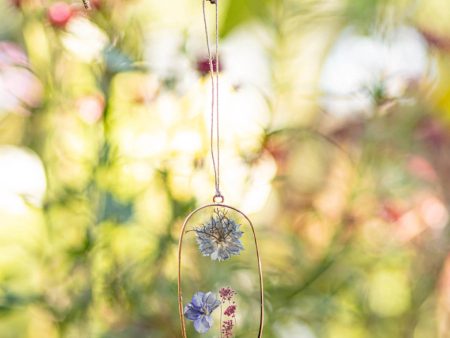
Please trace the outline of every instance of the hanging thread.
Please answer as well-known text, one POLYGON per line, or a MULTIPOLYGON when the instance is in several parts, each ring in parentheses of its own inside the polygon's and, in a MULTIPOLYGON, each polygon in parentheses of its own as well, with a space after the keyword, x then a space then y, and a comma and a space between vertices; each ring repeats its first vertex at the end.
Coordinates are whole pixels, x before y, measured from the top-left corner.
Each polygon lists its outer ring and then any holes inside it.
POLYGON ((206 39, 211 82, 211 115, 210 138, 210 145, 211 157, 214 170, 215 190, 215 194, 213 198, 213 202, 224 203, 224 198, 220 191, 220 131, 219 108, 219 69, 220 65, 219 54, 219 15, 218 0, 203 0, 203 15, 206 39), (208 1, 215 6, 215 57, 212 56, 206 12, 206 2, 208 1), (214 144, 214 135, 216 136, 215 145, 214 144))
POLYGON ((89 0, 82 0, 83 4, 85 9, 87 10, 91 9, 90 3, 89 0))

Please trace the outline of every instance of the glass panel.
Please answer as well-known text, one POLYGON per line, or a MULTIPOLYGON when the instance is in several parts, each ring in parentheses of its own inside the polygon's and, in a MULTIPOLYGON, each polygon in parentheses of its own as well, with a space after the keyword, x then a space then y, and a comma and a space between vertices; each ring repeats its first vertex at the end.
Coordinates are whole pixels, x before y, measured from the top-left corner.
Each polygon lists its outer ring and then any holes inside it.
POLYGON ((260 331, 261 305, 261 292, 259 262, 257 249, 251 223, 242 213, 230 207, 219 205, 211 205, 199 209, 186 220, 181 246, 180 271, 181 281, 180 285, 183 298, 182 306, 186 330, 188 337, 257 337, 260 331))

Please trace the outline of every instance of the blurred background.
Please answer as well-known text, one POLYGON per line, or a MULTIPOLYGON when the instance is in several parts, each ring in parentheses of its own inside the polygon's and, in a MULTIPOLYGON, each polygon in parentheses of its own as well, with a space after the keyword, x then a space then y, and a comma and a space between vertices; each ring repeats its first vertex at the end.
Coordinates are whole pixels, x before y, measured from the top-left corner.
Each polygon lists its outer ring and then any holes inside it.
MULTIPOLYGON (((450 2, 446 0, 220 0, 221 65, 222 183, 226 201, 247 213, 254 222, 262 250, 267 312, 265 338, 450 338, 450 2)), ((177 242, 182 220, 193 208, 209 202, 214 192, 209 150, 209 84, 200 0, 91 0, 93 9, 87 12, 80 1, 0 0, 0 338, 107 337, 180 337, 176 290, 177 242)))

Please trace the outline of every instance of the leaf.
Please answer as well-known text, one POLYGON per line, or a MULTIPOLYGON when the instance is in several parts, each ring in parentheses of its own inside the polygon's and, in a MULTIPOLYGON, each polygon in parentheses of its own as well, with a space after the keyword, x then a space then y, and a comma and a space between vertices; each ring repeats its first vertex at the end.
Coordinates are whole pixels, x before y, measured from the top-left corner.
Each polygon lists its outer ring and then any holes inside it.
POLYGON ((104 59, 108 69, 112 74, 116 73, 134 70, 135 69, 134 65, 133 60, 119 50, 111 46, 106 49, 103 52, 104 59))
POLYGON ((269 14, 270 10, 270 6, 273 0, 230 0, 220 31, 221 36, 225 36, 230 33, 233 29, 242 24, 246 22, 256 18, 260 19, 265 17, 269 14))
POLYGON ((116 199, 112 194, 108 192, 105 197, 104 202, 104 206, 100 215, 99 220, 101 222, 106 221, 110 221, 114 222, 118 224, 122 224, 126 223, 132 219, 134 213, 133 202, 123 202, 116 199))

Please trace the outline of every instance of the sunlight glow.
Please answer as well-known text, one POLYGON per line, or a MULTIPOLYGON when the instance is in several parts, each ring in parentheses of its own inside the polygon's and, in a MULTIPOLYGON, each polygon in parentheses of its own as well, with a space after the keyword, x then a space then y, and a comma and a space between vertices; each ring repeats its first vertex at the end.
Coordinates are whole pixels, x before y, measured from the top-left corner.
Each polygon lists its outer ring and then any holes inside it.
POLYGON ((67 31, 62 38, 63 44, 67 50, 84 62, 90 62, 97 58, 99 58, 108 41, 106 34, 86 18, 79 17, 70 20, 67 26, 67 31))
POLYGON ((351 28, 346 29, 336 43, 325 63, 320 84, 323 94, 322 104, 329 113, 338 116, 346 116, 353 113, 360 113, 371 114, 373 107, 371 91, 377 86, 382 85, 388 97, 400 97, 407 87, 409 82, 421 79, 427 75, 429 60, 426 43, 416 29, 409 27, 401 27, 395 31, 391 32, 387 37, 377 34, 370 36, 363 36, 358 34, 351 28))
POLYGON ((25 202, 38 206, 42 203, 46 189, 46 177, 43 165, 39 157, 28 149, 11 146, 0 146, 0 207, 6 210, 20 212, 24 211, 25 202))

